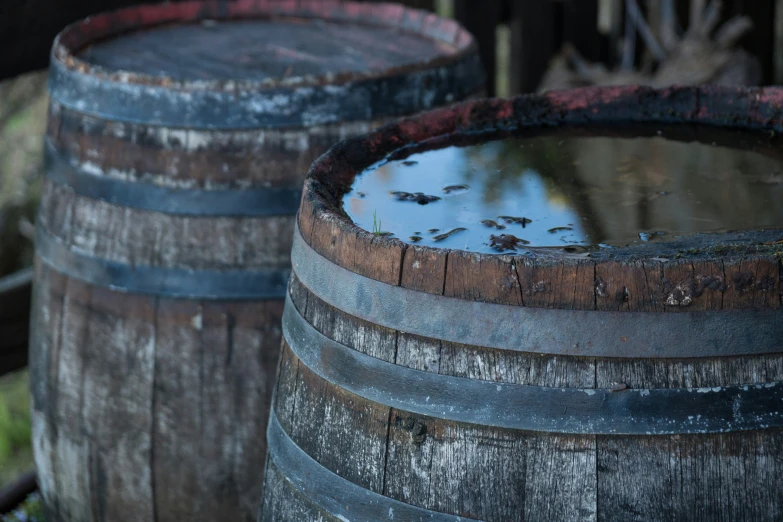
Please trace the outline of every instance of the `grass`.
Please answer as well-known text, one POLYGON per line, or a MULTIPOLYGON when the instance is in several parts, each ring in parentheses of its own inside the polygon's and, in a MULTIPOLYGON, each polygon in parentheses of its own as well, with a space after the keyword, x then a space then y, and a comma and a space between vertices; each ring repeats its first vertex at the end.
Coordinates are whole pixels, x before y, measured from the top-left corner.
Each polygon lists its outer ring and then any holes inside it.
POLYGON ((380 235, 382 231, 381 226, 381 221, 377 218, 376 211, 374 211, 373 214, 373 220, 372 233, 376 235, 380 235))
POLYGON ((29 409, 28 375, 25 370, 0 377, 0 487, 16 478, 19 474, 32 468, 33 464, 31 445, 31 425, 29 409))

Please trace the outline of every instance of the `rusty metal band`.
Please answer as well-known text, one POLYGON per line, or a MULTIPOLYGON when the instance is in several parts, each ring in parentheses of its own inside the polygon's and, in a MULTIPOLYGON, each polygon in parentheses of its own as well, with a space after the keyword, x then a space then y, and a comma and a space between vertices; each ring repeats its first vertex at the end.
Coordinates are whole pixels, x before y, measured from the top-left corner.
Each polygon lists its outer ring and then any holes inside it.
POLYGON ((636 358, 695 358, 773 353, 783 352, 783 310, 762 309, 665 313, 651 312, 622 312, 546 309, 471 301, 420 292, 373 280, 341 267, 321 256, 305 242, 297 226, 294 236, 292 259, 295 275, 310 291, 330 305, 358 318, 389 328, 429 338, 503 350, 560 355, 636 358))
POLYGON ((186 89, 180 90, 147 84, 129 83, 83 73, 69 68, 53 56, 51 60, 49 86, 51 98, 69 109, 108 120, 183 128, 215 129, 280 128, 320 125, 346 121, 367 120, 411 114, 460 100, 478 92, 483 86, 484 73, 477 53, 470 53, 449 64, 425 70, 365 80, 358 80, 342 85, 326 85, 262 89, 251 91, 222 92, 211 90, 186 89))
POLYGON ((282 427, 273 408, 272 409, 267 430, 267 442, 270 455, 275 466, 285 478, 296 490, 331 516, 345 521, 415 521, 454 522, 476 520, 434 511, 398 501, 359 486, 326 468, 312 458, 294 442, 282 427))
POLYGON ((287 295, 283 319, 283 331, 286 342, 300 362, 325 380, 351 393, 385 406, 440 419, 492 427, 551 433, 619 435, 647 435, 717 433, 783 427, 783 383, 776 382, 738 386, 698 388, 629 389, 625 390, 562 388, 503 383, 437 374, 396 365, 354 350, 323 335, 305 320, 287 295))
POLYGON ((120 206, 175 215, 242 217, 253 217, 295 215, 298 209, 301 197, 301 188, 268 188, 211 190, 171 188, 144 182, 133 182, 88 172, 76 165, 57 151, 50 141, 46 139, 44 150, 44 165, 47 178, 57 184, 69 187, 77 194, 120 206))
POLYGON ((36 253, 42 261, 58 272, 94 285, 106 287, 113 290, 131 293, 149 294, 174 298, 216 300, 265 300, 280 299, 284 297, 290 270, 286 269, 256 270, 249 269, 237 270, 219 270, 171 268, 128 264, 94 257, 73 250, 39 226, 36 238, 36 253))

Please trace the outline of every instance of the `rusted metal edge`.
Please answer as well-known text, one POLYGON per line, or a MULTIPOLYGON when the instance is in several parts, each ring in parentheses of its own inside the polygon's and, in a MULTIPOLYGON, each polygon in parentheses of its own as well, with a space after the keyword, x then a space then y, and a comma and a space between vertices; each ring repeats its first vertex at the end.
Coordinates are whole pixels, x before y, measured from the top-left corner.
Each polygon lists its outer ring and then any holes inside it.
POLYGON ((331 516, 345 521, 418 521, 453 522, 476 520, 430 510, 401 502, 361 487, 334 473, 316 461, 297 445, 284 430, 272 408, 267 431, 267 442, 270 456, 274 465, 291 485, 296 490, 331 516))
POLYGON ((213 270, 203 269, 197 270, 126 264, 93 257, 73 250, 39 226, 36 238, 36 253, 42 261, 58 272, 94 285, 106 287, 116 291, 156 295, 173 298, 219 300, 278 300, 284 297, 290 270, 286 269, 252 270, 213 270))
POLYGON ((301 363, 325 380, 344 390, 385 406, 440 419, 492 427, 551 433, 616 435, 650 435, 718 433, 783 427, 783 383, 775 382, 734 386, 702 388, 630 389, 619 391, 605 389, 557 388, 494 382, 438 374, 404 367, 358 352, 323 335, 305 320, 287 295, 283 319, 283 334, 288 345, 301 363))
POLYGON ((292 254, 293 272, 311 292, 330 305, 358 318, 389 328, 429 338, 502 350, 573 356, 640 358, 696 358, 774 353, 783 353, 783 309, 760 309, 666 313, 569 310, 536 308, 472 301, 421 292, 377 281, 341 267, 322 256, 305 242, 296 224, 292 254))
POLYGON ((144 182, 133 182, 85 171, 57 151, 50 140, 46 138, 44 150, 44 167, 47 178, 56 184, 69 187, 77 194, 120 206, 175 215, 245 217, 296 215, 301 197, 301 188, 278 187, 216 190, 188 189, 171 188, 144 182))
POLYGON ((33 471, 29 471, 18 477, 15 481, 0 489, 0 516, 10 512, 23 502, 27 496, 34 492, 37 488, 37 484, 36 473, 33 471))
POLYGON ((50 67, 49 88, 52 100, 75 111, 108 120, 183 128, 221 129, 276 128, 304 127, 349 121, 378 119, 415 113, 466 98, 480 91, 483 85, 480 60, 477 55, 468 55, 452 63, 436 68, 338 85, 270 89, 256 92, 187 91, 180 91, 161 86, 125 83, 93 76, 70 69, 55 59, 50 67))
POLYGON ((457 23, 429 13, 391 4, 362 4, 350 2, 322 2, 242 0, 235 2, 196 1, 158 5, 138 6, 100 14, 67 27, 56 39, 52 49, 49 85, 52 99, 76 111, 111 120, 177 127, 217 129, 301 127, 342 121, 375 119, 417 112, 476 94, 482 89, 485 75, 474 39, 457 23), (418 34, 445 44, 443 55, 379 72, 357 73, 335 73, 324 76, 256 81, 178 81, 126 71, 110 70, 81 60, 77 53, 90 43, 126 32, 168 23, 190 23, 207 19, 223 20, 280 17, 311 18, 394 28, 418 34))

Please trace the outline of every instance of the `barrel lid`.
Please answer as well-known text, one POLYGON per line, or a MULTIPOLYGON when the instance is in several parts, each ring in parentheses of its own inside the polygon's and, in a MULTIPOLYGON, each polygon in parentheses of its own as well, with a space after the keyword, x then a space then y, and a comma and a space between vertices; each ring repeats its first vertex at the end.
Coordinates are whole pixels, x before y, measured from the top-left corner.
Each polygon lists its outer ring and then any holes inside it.
POLYGON ((394 5, 328 1, 279 1, 243 0, 236 2, 212 1, 145 5, 103 13, 70 25, 55 40, 51 59, 50 88, 53 100, 74 110, 112 120, 178 127, 210 128, 293 127, 352 120, 366 120, 408 114, 464 98, 479 91, 483 85, 483 72, 473 38, 455 22, 427 12, 394 5))

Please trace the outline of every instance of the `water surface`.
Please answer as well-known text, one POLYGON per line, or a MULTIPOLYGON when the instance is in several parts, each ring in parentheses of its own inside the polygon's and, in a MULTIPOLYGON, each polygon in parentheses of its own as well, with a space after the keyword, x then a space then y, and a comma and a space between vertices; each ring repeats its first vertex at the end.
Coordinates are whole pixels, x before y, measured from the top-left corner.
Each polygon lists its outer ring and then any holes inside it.
POLYGON ((513 138, 460 147, 450 146, 378 163, 357 176, 351 191, 343 197, 344 208, 352 220, 366 230, 393 236, 405 242, 488 253, 509 252, 531 246, 618 246, 636 242, 655 241, 689 233, 783 226, 783 152, 769 134, 706 130, 695 133, 700 141, 667 140, 668 131, 651 132, 649 128, 639 137, 574 136, 567 132, 545 136, 513 138))

